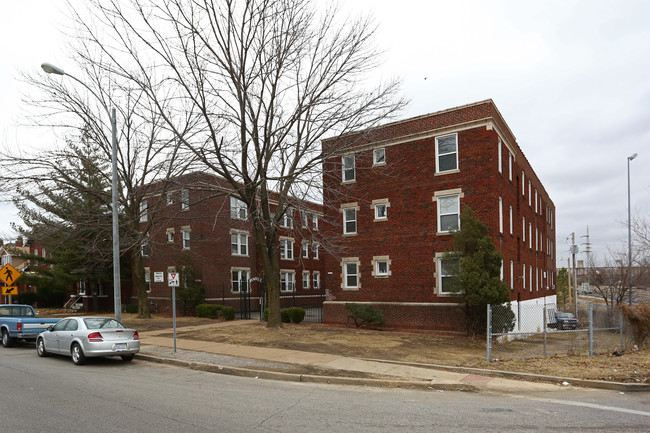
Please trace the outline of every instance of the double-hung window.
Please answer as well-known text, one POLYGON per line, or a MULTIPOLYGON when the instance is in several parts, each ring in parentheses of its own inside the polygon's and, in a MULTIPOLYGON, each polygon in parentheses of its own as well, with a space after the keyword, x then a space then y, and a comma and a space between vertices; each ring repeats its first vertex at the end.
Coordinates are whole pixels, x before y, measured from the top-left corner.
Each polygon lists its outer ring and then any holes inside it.
POLYGON ((246 204, 242 201, 234 197, 230 197, 230 217, 233 219, 238 219, 247 220, 247 209, 246 204))
POLYGON ((166 231, 167 238, 167 242, 171 244, 172 243, 174 243, 174 238, 175 232, 174 228, 168 228, 166 231))
POLYGON ((455 194, 451 195, 443 195, 437 196, 438 224, 438 233, 445 233, 455 231, 460 229, 460 194, 455 194))
POLYGON ((190 236, 191 232, 190 228, 185 227, 181 229, 182 235, 183 249, 190 249, 190 236))
POLYGON ((189 190, 187 189, 182 189, 181 192, 181 210, 188 210, 189 208, 189 190))
POLYGON ((373 150, 373 165, 382 165, 386 164, 386 159, 385 148, 381 147, 383 148, 378 148, 373 150))
POLYGON ((281 292, 293 292, 295 285, 295 271, 281 271, 280 276, 281 288, 281 292))
POLYGON ((314 231, 318 231, 318 221, 319 223, 318 215, 313 214, 312 217, 312 227, 314 231))
POLYGON ((357 234, 357 211, 356 207, 344 207, 343 210, 343 222, 344 234, 357 234))
POLYGON ((249 291, 248 280, 249 269, 232 269, 232 293, 239 293, 243 292, 245 293, 249 291))
POLYGON ((312 253, 313 259, 319 259, 319 245, 318 243, 314 243, 312 246, 312 253))
POLYGON ((248 256, 248 233, 241 231, 231 231, 231 255, 237 255, 248 256))
POLYGON ((293 228, 293 221, 292 210, 289 208, 287 208, 281 219, 280 223, 281 227, 288 228, 293 228))
POLYGON ((356 180, 355 165, 355 155, 353 154, 351 155, 347 155, 342 157, 342 178, 343 182, 352 182, 356 180))
POLYGON ((318 271, 314 271, 313 274, 313 283, 312 287, 315 289, 319 289, 320 287, 320 274, 318 271))
POLYGON ((307 242, 303 242, 302 245, 302 258, 309 258, 309 243, 307 242))
POLYGON ((458 271, 458 259, 447 257, 438 257, 438 294, 449 294, 454 293, 453 280, 458 271))
POLYGON ((359 282, 360 278, 359 271, 359 265, 358 261, 344 261, 343 265, 344 275, 343 277, 344 281, 344 289, 358 289, 360 286, 359 282))
POLYGON ((458 169, 458 136, 456 133, 443 136, 436 137, 436 147, 435 151, 436 157, 436 173, 439 173, 456 170, 458 169))
POLYGON ((294 241, 290 238, 280 238, 280 258, 283 260, 293 260, 293 247, 294 241))
POLYGON ((139 221, 142 222, 146 222, 148 217, 148 204, 145 198, 140 204, 140 217, 139 221))
POLYGON ((310 287, 310 272, 308 271, 303 271, 303 275, 302 288, 305 289, 309 289, 310 287))

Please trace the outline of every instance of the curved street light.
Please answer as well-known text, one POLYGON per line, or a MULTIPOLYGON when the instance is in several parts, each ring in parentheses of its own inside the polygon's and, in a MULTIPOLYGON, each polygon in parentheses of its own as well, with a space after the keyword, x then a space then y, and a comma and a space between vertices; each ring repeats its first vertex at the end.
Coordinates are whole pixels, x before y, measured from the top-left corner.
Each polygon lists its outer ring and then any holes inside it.
POLYGON ((629 306, 633 304, 632 295, 631 272, 632 263, 631 244, 631 216, 630 193, 630 161, 634 160, 639 154, 635 153, 627 158, 627 170, 628 192, 628 272, 627 276, 628 282, 629 306))
POLYGON ((119 234, 117 182, 117 141, 116 118, 116 109, 114 108, 110 111, 103 101, 87 84, 70 74, 65 72, 60 68, 48 63, 44 63, 40 66, 46 73, 67 76, 71 78, 86 88, 89 92, 93 94, 104 108, 110 119, 112 134, 112 152, 111 156, 112 168, 112 222, 113 244, 113 266, 114 300, 114 312, 116 320, 121 321, 121 293, 119 249, 119 234))

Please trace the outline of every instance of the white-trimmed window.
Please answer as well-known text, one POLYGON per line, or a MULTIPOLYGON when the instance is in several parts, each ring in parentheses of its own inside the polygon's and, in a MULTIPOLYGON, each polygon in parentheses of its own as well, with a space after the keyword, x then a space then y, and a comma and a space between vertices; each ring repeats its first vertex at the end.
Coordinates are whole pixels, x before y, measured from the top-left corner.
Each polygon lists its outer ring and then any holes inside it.
POLYGON ((189 196, 189 190, 187 189, 182 189, 181 192, 181 210, 188 210, 190 205, 189 196))
POLYGON ((310 287, 310 272, 308 271, 303 271, 303 275, 302 288, 305 289, 309 289, 310 287))
POLYGON ((173 198, 173 193, 171 192, 167 192, 166 196, 166 200, 167 206, 172 205, 174 201, 173 198))
POLYGON ((309 258, 309 243, 307 242, 303 242, 302 245, 302 258, 309 258))
POLYGON ((353 182, 356 180, 355 165, 355 154, 347 155, 342 157, 342 178, 343 182, 353 182))
POLYGON ((305 212, 307 211, 300 211, 302 226, 304 228, 308 228, 308 214, 305 212))
POLYGON ((294 240, 291 238, 280 238, 280 260, 293 260, 294 256, 293 251, 294 240))
POLYGON ((173 228, 167 228, 166 231, 167 242, 171 244, 174 243, 175 229, 173 228))
POLYGON ((315 289, 319 289, 320 287, 320 272, 318 271, 314 271, 313 274, 313 283, 312 287, 315 289))
POLYGON ((371 208, 374 209, 374 221, 383 221, 388 220, 387 211, 390 206, 388 199, 378 199, 372 201, 371 208))
POLYGON ((319 259, 319 245, 318 243, 314 243, 312 246, 312 255, 313 259, 319 259))
POLYGON ((436 144, 435 150, 436 158, 436 173, 439 173, 458 170, 458 135, 455 133, 438 137, 435 138, 436 144))
POLYGON ((374 256, 372 262, 372 266, 373 268, 372 275, 377 278, 385 278, 391 275, 390 267, 391 261, 389 256, 374 256))
POLYGON ((293 215, 292 210, 291 208, 287 208, 280 221, 280 226, 284 228, 293 228, 293 215))
POLYGON ((249 233, 245 231, 241 231, 231 230, 231 254, 234 255, 244 256, 248 256, 248 239, 249 233))
POLYGON ((147 294, 151 292, 151 275, 150 268, 148 267, 144 267, 144 278, 146 290, 147 294))
POLYGON ((513 179, 513 156, 511 152, 509 150, 509 180, 512 181, 513 179))
POLYGON ((291 270, 282 270, 280 273, 281 292, 294 292, 295 288, 295 271, 291 270))
POLYGON ((531 264, 529 267, 529 281, 530 285, 529 286, 530 288, 530 292, 533 292, 533 268, 531 264))
POLYGON ((460 229, 460 194, 453 194, 451 195, 441 195, 437 196, 437 213, 438 233, 446 233, 458 230, 460 229))
POLYGON ((343 205, 342 213, 343 215, 343 234, 357 234, 357 208, 356 203, 349 204, 343 205))
POLYGON ((385 148, 381 147, 383 148, 377 148, 373 150, 373 165, 382 165, 386 164, 386 159, 385 148))
POLYGON ((231 196, 230 199, 230 217, 233 219, 238 219, 247 220, 247 208, 246 204, 242 201, 236 198, 231 196))
POLYGON ((538 193, 536 188, 534 192, 535 200, 535 212, 537 215, 538 211, 538 193))
POLYGON ((457 259, 451 258, 446 258, 442 255, 437 255, 437 285, 439 294, 450 294, 454 293, 453 288, 453 279, 457 273, 458 263, 457 259))
POLYGON ((521 184, 522 191, 522 195, 525 196, 525 173, 522 169, 522 178, 521 176, 522 182, 522 186, 521 184))
POLYGON ((522 274, 523 288, 525 291, 526 287, 526 265, 524 264, 522 264, 522 274))
POLYGON ((148 218, 148 204, 146 199, 143 199, 140 204, 139 208, 140 212, 140 216, 139 221, 142 222, 146 222, 148 218))
POLYGON ((148 236, 144 239, 143 240, 141 246, 140 245, 141 251, 141 257, 148 257, 149 255, 149 251, 148 236))
POLYGON ((502 197, 499 197, 498 204, 499 228, 499 232, 502 233, 503 233, 503 202, 502 197))
POLYGON ((183 227, 181 229, 183 245, 183 249, 190 249, 190 239, 191 229, 188 227, 183 227))
POLYGON ((502 168, 502 142, 500 138, 498 138, 498 169, 499 173, 502 173, 503 169, 502 168))
POLYGON ((245 293, 249 291, 249 268, 231 268, 231 273, 232 293, 239 293, 243 292, 245 293))
POLYGON ((529 249, 532 249, 532 222, 529 222, 528 230, 529 238, 529 249))
POLYGON ((532 191, 531 182, 529 179, 528 184, 528 201, 529 207, 532 207, 532 191))
POLYGON ((318 231, 318 227, 319 221, 318 215, 314 214, 312 214, 312 227, 314 231, 318 231))
POLYGON ((359 263, 358 258, 347 258, 343 260, 342 264, 343 272, 343 289, 350 289, 355 290, 360 288, 360 274, 359 270, 360 266, 359 263))
POLYGON ((522 217, 522 242, 525 243, 526 243, 526 222, 525 217, 522 217))

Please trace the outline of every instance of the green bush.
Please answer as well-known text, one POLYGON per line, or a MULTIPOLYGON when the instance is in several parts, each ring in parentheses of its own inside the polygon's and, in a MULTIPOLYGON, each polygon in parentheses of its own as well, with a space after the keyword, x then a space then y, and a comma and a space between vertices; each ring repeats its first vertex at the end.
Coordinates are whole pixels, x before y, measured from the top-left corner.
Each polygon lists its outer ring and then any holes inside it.
POLYGON ((373 308, 372 305, 352 303, 346 303, 345 307, 349 312, 347 325, 351 319, 358 328, 366 325, 366 324, 374 326, 380 326, 384 324, 383 313, 379 310, 373 308))
POLYGON ((37 300, 37 293, 33 292, 22 292, 24 293, 19 293, 16 295, 14 295, 14 299, 16 303, 20 304, 31 305, 33 306, 37 300))
POLYGON ((304 309, 299 307, 292 307, 294 308, 289 308, 287 311, 291 322, 294 323, 301 323, 304 319, 306 313, 304 309))
POLYGON ((218 318, 221 310, 222 306, 217 304, 198 304, 195 309, 197 317, 205 317, 209 318, 214 319, 218 318))
POLYGON ((138 304, 129 304, 125 306, 126 313, 138 313, 138 304))
POLYGON ((233 307, 227 306, 222 306, 221 311, 222 316, 223 316, 226 321, 233 320, 234 320, 235 316, 235 311, 233 307))
MULTIPOLYGON (((289 322, 297 323, 301 323, 304 319, 306 313, 304 309, 299 307, 292 307, 294 308, 282 309, 280 310, 281 318, 282 323, 291 323, 289 322)), ((268 321, 268 307, 263 312, 263 317, 264 321, 268 321)))

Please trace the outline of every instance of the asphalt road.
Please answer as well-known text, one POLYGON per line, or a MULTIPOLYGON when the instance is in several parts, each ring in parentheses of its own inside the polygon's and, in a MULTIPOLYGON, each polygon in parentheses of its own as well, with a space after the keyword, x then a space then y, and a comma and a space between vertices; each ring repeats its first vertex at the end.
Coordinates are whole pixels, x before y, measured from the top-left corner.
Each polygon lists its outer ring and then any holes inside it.
POLYGON ((132 432, 153 433, 176 432, 353 432, 544 432, 555 431, 578 432, 645 432, 650 430, 650 393, 622 394, 614 391, 570 390, 549 394, 503 395, 479 393, 400 390, 322 385, 249 379, 202 372, 138 361, 126 364, 119 359, 97 359, 84 366, 74 366, 68 357, 38 358, 33 348, 23 346, 0 350, 0 433, 39 432, 132 432))

